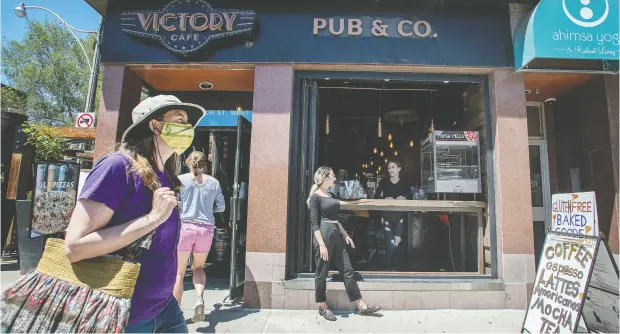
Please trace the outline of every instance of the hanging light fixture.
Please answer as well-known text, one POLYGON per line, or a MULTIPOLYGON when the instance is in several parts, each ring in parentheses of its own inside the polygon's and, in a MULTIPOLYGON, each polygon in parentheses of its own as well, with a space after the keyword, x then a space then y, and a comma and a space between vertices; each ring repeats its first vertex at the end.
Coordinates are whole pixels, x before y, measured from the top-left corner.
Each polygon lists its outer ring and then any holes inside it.
POLYGON ((381 171, 381 166, 379 166, 378 169, 378 171, 381 171))
POLYGON ((395 151, 394 154, 396 156, 398 156, 398 151, 395 151))
POLYGON ((414 147, 414 142, 412 139, 410 142, 410 147, 414 148, 412 147, 414 147))
POLYGON ((362 168, 365 168, 365 164, 362 164, 362 168))
POLYGON ((329 135, 330 131, 330 121, 329 114, 327 114, 326 119, 326 125, 325 134, 328 135, 329 135))
POLYGON ((390 142, 389 146, 391 147, 389 148, 393 148, 394 147, 393 142, 390 142))
POLYGON ((382 150, 380 153, 381 158, 382 157, 384 156, 384 152, 382 150))
POLYGON ((386 163, 388 163, 388 159, 386 157, 385 162, 386 163))
POLYGON ((391 141, 392 139, 392 135, 390 132, 388 135, 388 140, 391 141))
POLYGON ((372 166, 374 166, 374 162, 372 160, 370 164, 372 166))
POLYGON ((376 149, 375 147, 373 152, 376 154, 378 152, 377 147, 376 149))

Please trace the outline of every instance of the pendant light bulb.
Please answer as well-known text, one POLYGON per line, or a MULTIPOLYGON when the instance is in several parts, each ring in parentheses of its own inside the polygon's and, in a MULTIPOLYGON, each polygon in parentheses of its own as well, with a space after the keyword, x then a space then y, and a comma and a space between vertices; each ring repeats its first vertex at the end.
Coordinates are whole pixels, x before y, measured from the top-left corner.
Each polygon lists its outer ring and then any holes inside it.
POLYGON ((378 169, 378 171, 381 171, 381 166, 379 166, 378 169))
POLYGON ((393 142, 390 142, 390 146, 389 144, 390 148, 393 148, 394 147, 393 142))
POLYGON ((326 119, 326 125, 325 134, 328 135, 329 135, 330 131, 330 121, 329 114, 327 114, 326 119))
POLYGON ((372 166, 374 166, 374 162, 372 160, 370 164, 372 166))
POLYGON ((414 142, 412 139, 410 142, 410 147, 414 148, 412 147, 414 147, 414 142))
POLYGON ((388 163, 388 159, 386 157, 385 162, 386 163, 388 163))
POLYGON ((388 135, 388 140, 391 141, 392 139, 392 135, 390 132, 388 135))
POLYGON ((382 157, 384 156, 384 152, 382 150, 380 153, 381 158, 382 157))
POLYGON ((378 152, 377 148, 374 148, 374 153, 376 154, 378 152))
POLYGON ((395 151, 394 154, 396 156, 398 156, 398 151, 395 151))

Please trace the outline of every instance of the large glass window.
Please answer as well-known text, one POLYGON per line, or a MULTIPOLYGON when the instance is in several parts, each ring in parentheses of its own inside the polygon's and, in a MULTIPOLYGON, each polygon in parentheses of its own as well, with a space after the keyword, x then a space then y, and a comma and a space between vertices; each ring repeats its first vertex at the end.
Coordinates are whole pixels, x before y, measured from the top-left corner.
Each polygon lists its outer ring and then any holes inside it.
MULTIPOLYGON (((312 175, 317 166, 331 166, 338 180, 331 192, 334 197, 348 203, 354 202, 360 198, 373 199, 372 205, 345 204, 337 217, 357 247, 348 249, 354 269, 361 272, 466 273, 484 273, 490 259, 485 259, 483 249, 486 200, 483 89, 479 83, 446 82, 410 82, 382 80, 321 79, 303 84, 310 93, 301 94, 301 118, 305 112, 311 115, 306 129, 314 129, 306 138, 303 134, 303 119, 299 121, 300 145, 308 148, 298 160, 300 164, 315 160, 313 166, 299 172, 299 179, 311 184, 312 175), (397 164, 397 173, 393 172, 393 161, 397 164), (408 199, 399 201, 398 196, 408 199)), ((293 264, 298 272, 311 273, 314 268, 312 253, 312 234, 303 224, 309 225, 309 216, 301 214, 300 225, 288 230, 305 235, 296 245, 296 261, 304 261, 305 265, 293 264)), ((308 210, 300 200, 299 210, 308 210)))

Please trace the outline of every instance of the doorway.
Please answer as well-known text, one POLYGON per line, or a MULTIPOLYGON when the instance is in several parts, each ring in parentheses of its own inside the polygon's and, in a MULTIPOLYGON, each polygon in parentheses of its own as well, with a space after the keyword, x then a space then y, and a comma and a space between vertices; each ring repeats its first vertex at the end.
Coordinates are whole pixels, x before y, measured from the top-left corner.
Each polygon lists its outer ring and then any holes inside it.
POLYGON ((536 267, 538 266, 539 258, 543 246, 546 233, 550 223, 550 204, 551 200, 549 176, 549 162, 544 117, 544 105, 541 103, 528 103, 526 108, 527 116, 528 136, 529 146, 530 178, 532 206, 535 258, 536 267))
MULTIPOLYGON (((204 269, 207 279, 206 291, 211 290, 210 298, 217 298, 220 303, 228 299, 236 303, 243 297, 243 287, 245 272, 245 263, 250 146, 254 75, 253 69, 245 68, 230 69, 211 66, 184 68, 173 66, 168 66, 153 68, 143 65, 136 65, 131 68, 143 79, 143 94, 150 96, 164 94, 174 95, 182 101, 199 105, 206 110, 206 115, 196 127, 194 140, 191 147, 180 156, 179 174, 190 172, 184 161, 190 153, 195 150, 204 152, 209 161, 207 173, 219 182, 226 205, 225 212, 214 214, 215 231, 211 247, 204 269)), ((185 290, 193 289, 192 280, 191 256, 184 279, 185 290)))

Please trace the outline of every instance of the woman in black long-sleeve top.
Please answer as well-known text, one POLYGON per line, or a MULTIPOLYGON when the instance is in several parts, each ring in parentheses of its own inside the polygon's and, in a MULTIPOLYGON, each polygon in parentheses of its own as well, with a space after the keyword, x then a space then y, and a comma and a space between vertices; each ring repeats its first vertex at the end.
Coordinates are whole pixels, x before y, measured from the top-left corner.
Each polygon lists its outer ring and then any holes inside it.
POLYGON ((319 167, 314 176, 314 184, 311 189, 309 197, 307 201, 310 211, 311 224, 314 237, 313 241, 315 253, 316 266, 315 277, 315 299, 319 305, 319 314, 328 320, 335 321, 336 317, 329 309, 326 303, 326 282, 329 270, 330 261, 334 260, 343 279, 350 302, 355 302, 359 314, 370 314, 379 311, 381 307, 366 305, 363 300, 357 283, 353 277, 353 271, 347 251, 346 243, 354 248, 353 242, 337 219, 337 214, 340 209, 340 201, 331 197, 328 193, 328 188, 332 186, 336 180, 333 170, 328 167, 319 167))
MULTIPOLYGON (((386 245, 386 253, 388 270, 392 270, 396 269, 396 251, 402 240, 404 229, 404 221, 406 217, 405 213, 396 211, 386 211, 382 213, 381 224, 386 245)), ((407 199, 411 200, 413 197, 410 187, 400 178, 401 164, 397 161, 391 161, 388 165, 388 173, 391 178, 385 178, 381 180, 375 194, 375 199, 393 199, 402 200, 407 199)))

